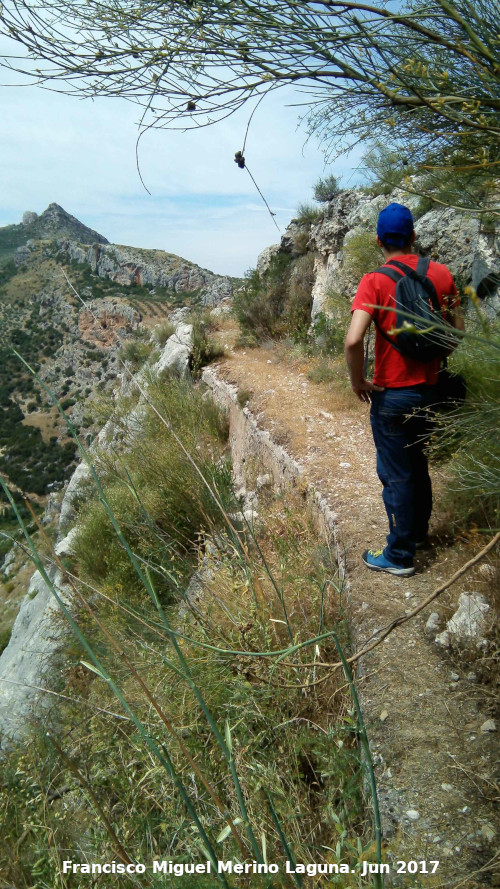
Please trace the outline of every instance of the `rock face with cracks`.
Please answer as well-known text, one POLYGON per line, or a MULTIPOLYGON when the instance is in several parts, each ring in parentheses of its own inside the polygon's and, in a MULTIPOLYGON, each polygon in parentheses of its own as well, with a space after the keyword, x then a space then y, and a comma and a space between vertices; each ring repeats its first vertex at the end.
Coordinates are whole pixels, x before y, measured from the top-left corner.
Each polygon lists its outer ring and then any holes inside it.
MULTIPOLYGON (((354 235, 371 234, 374 241, 378 214, 386 206, 393 201, 406 204, 415 215, 416 251, 448 266, 460 285, 473 285, 488 315, 492 316, 500 312, 500 241, 497 230, 486 230, 478 219, 450 208, 442 207, 433 209, 418 217, 419 197, 404 192, 398 187, 391 194, 374 197, 352 190, 341 191, 330 203, 324 205, 323 215, 316 224, 300 223, 293 219, 279 243, 266 248, 257 259, 257 269, 261 274, 268 268, 272 257, 278 253, 288 253, 293 257, 297 256, 297 245, 305 242, 308 251, 313 253, 315 262, 314 273, 312 318, 322 312, 328 313, 328 296, 331 291, 353 298, 358 282, 349 272, 345 262, 345 248, 354 235)), ((384 259, 380 252, 380 265, 384 259)))

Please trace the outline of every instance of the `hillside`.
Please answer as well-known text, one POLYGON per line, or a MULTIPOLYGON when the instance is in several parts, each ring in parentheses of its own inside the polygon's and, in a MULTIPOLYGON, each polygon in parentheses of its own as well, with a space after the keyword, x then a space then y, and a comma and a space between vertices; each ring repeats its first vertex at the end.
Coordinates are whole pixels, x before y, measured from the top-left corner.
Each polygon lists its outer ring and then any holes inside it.
POLYGON ((25 212, 22 224, 0 228, 0 406, 4 414, 0 435, 0 472, 24 492, 41 495, 67 478, 73 464, 74 444, 68 440, 66 426, 33 375, 12 352, 13 347, 32 367, 66 408, 81 435, 90 434, 95 422, 95 402, 112 392, 120 367, 119 351, 124 341, 145 332, 149 324, 162 320, 177 305, 216 304, 231 293, 231 282, 177 256, 160 251, 111 245, 103 236, 84 225, 56 204, 51 204, 40 216, 25 212))

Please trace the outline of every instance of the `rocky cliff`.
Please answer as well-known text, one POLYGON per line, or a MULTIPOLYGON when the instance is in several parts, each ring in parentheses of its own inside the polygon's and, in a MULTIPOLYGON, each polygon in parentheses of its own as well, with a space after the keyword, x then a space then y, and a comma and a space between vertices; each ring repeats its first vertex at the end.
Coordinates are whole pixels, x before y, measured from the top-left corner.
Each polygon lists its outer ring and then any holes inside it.
MULTIPOLYGON (((257 267, 261 272, 267 267, 272 256, 278 253, 290 253, 294 258, 308 251, 315 256, 312 317, 325 310, 329 293, 338 293, 353 298, 359 279, 359 263, 354 267, 349 261, 349 246, 358 238, 371 234, 375 237, 376 220, 381 209, 392 201, 405 203, 414 213, 417 252, 449 266, 459 286, 472 285, 489 312, 496 313, 500 310, 500 230, 493 225, 449 208, 438 207, 422 213, 420 197, 395 189, 391 194, 374 197, 357 190, 342 191, 326 205, 314 224, 292 220, 280 243, 266 249, 259 258, 257 267)), ((368 265, 362 272, 372 270, 368 265)))
POLYGON ((59 239, 57 243, 57 255, 68 258, 74 262, 88 264, 93 274, 125 287, 136 285, 150 287, 154 294, 154 288, 161 288, 172 293, 196 294, 202 305, 215 306, 232 294, 232 282, 230 278, 217 275, 177 256, 160 250, 151 250, 113 245, 94 244, 86 250, 81 244, 71 240, 59 239))

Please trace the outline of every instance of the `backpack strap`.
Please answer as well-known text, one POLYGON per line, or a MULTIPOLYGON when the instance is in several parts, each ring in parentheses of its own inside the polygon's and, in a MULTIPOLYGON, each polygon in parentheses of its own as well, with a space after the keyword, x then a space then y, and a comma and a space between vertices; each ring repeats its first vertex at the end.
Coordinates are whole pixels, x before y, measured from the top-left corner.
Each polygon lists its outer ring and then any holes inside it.
POLYGON ((375 273, 380 273, 390 278, 393 282, 397 283, 400 279, 404 277, 404 272, 398 271, 394 268, 390 268, 386 266, 384 266, 375 270, 375 273))
MULTIPOLYGON (((419 256, 416 269, 414 269, 407 264, 394 259, 388 260, 388 264, 395 267, 406 275, 411 278, 420 277, 426 278, 430 262, 429 258, 419 256)), ((379 269, 376 271, 380 271, 383 269, 379 269)))

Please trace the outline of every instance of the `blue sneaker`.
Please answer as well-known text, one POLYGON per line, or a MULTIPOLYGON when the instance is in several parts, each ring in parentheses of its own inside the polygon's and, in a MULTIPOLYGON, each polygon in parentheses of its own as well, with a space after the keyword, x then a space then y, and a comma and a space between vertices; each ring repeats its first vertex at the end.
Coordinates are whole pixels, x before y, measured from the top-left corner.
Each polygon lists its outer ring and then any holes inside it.
POLYGON ((373 551, 375 550, 365 550, 362 555, 362 560, 367 567, 372 570, 381 571, 395 575, 410 576, 415 573, 415 569, 413 566, 407 567, 396 565, 387 560, 383 553, 383 550, 373 551))

